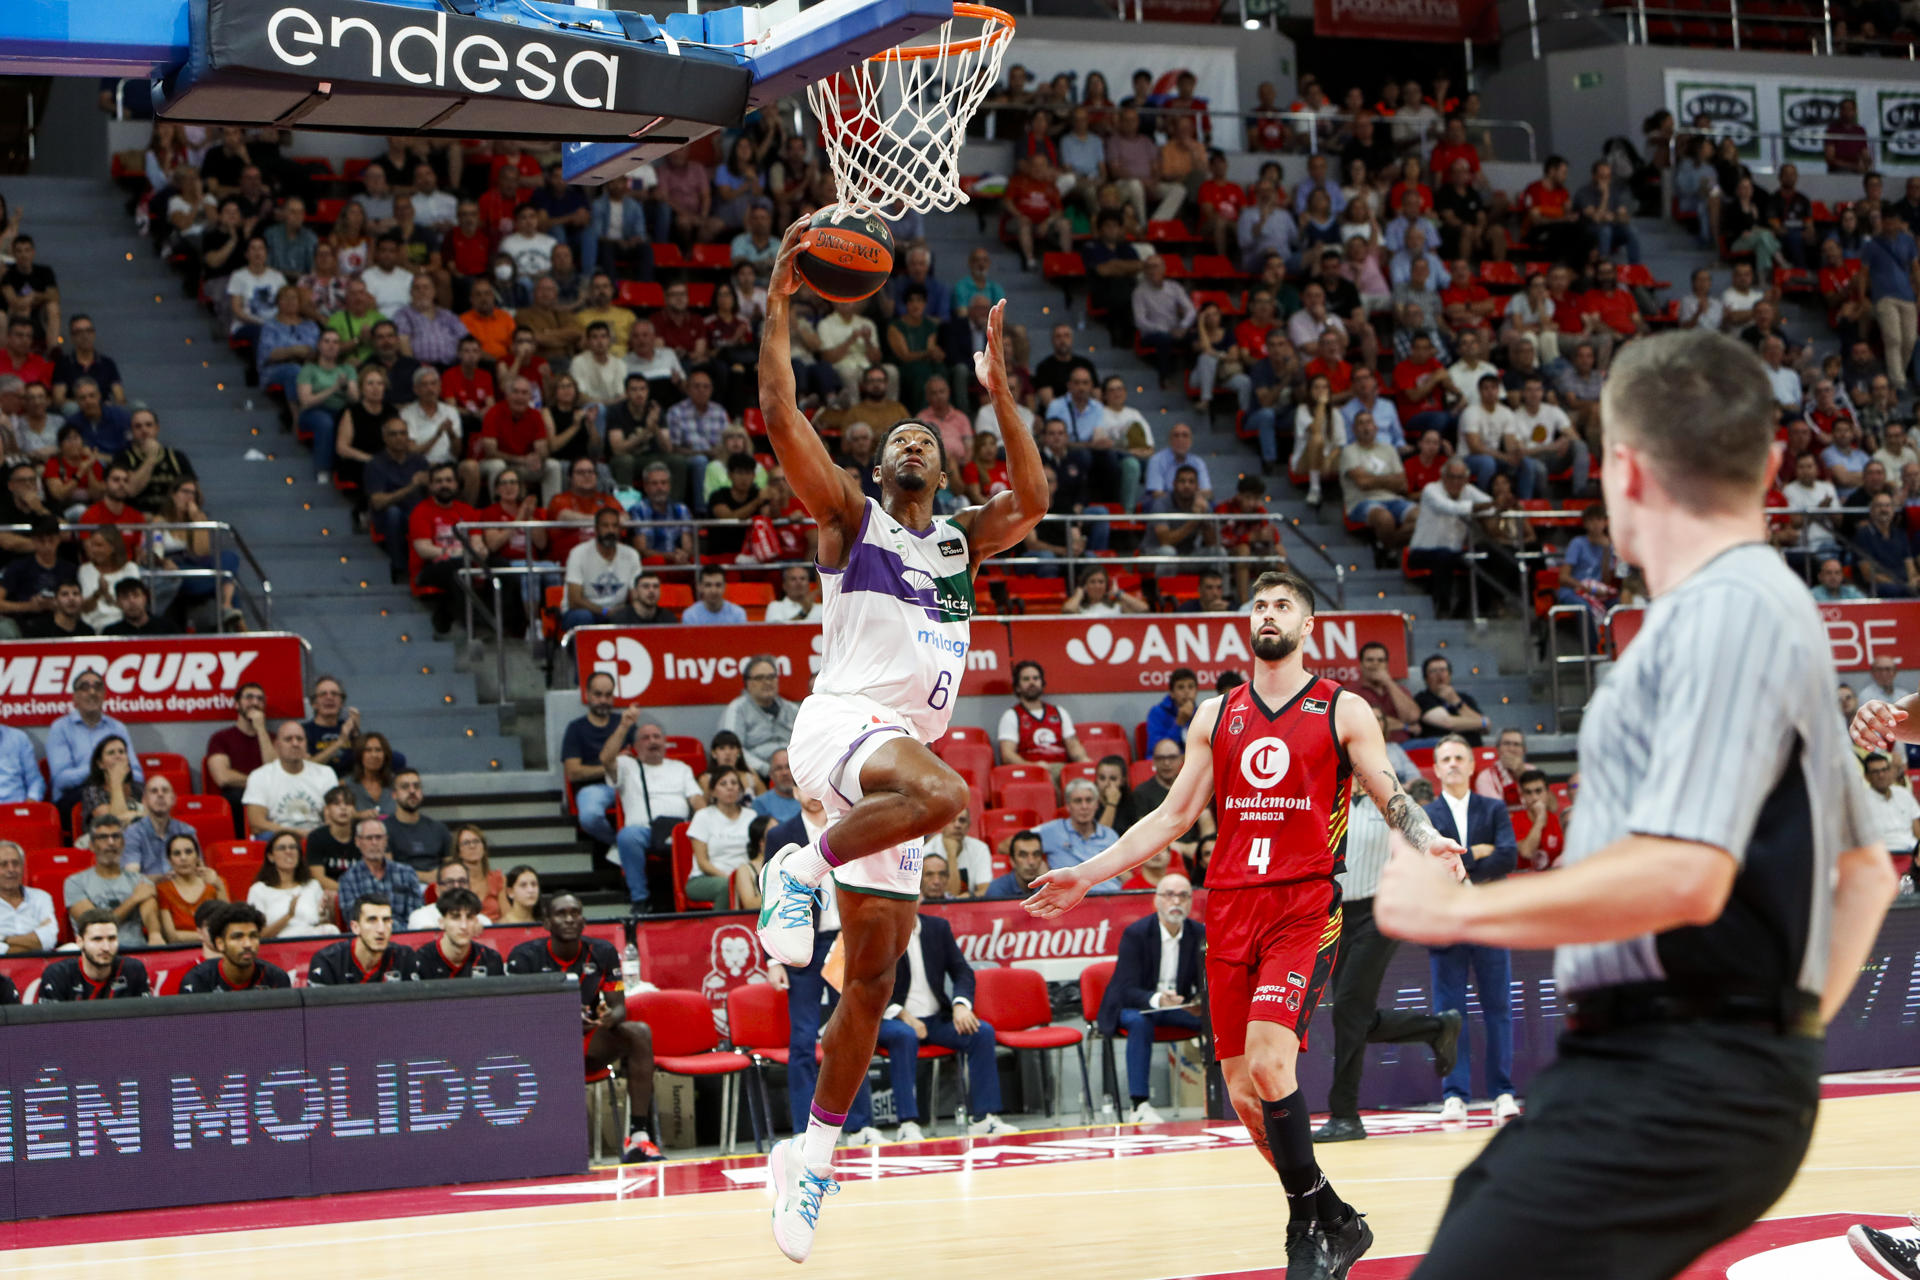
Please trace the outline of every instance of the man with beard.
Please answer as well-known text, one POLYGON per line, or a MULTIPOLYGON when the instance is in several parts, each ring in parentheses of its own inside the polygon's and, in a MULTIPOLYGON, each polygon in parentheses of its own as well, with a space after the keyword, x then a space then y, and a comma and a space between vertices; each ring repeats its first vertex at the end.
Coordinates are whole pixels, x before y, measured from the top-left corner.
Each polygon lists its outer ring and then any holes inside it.
POLYGON ((1207 871, 1207 989, 1216 1048, 1230 1096, 1257 1148, 1282 1180, 1290 1210, 1286 1247, 1288 1280, 1338 1280, 1369 1247, 1373 1232, 1335 1192, 1318 1167, 1296 1068, 1309 1021, 1333 966, 1341 928, 1341 889, 1350 792, 1357 781, 1413 847, 1457 864, 1462 846, 1438 836, 1426 815, 1399 786, 1372 706, 1304 668, 1302 644, 1314 627, 1312 587, 1285 570, 1264 573, 1253 585, 1250 625, 1255 668, 1252 680, 1202 704, 1188 732, 1186 760, 1166 801, 1105 851, 1078 865, 1053 869, 1038 880, 1026 908, 1040 918, 1059 915, 1108 878, 1126 876, 1187 831, 1216 795, 1220 830, 1207 871))
POLYGON ((83 913, 75 922, 80 954, 52 962, 43 972, 37 999, 40 1004, 140 997, 151 994, 148 974, 140 960, 119 955, 118 927, 109 912, 97 910, 83 913))
POLYGON ((203 961, 188 972, 180 983, 179 994, 204 994, 261 989, 290 989, 290 976, 281 968, 258 958, 261 933, 266 923, 263 913, 245 902, 223 905, 207 923, 207 934, 218 956, 203 961))
POLYGON ((585 936, 585 919, 580 899, 564 891, 549 898, 544 920, 550 937, 522 942, 510 952, 505 966, 508 974, 564 973, 574 975, 581 993, 586 1065, 590 1072, 622 1062, 628 1083, 630 1129, 621 1163, 655 1162, 663 1158, 648 1131, 654 1073, 654 1057, 650 1029, 643 1023, 628 1022, 619 956, 608 941, 585 936))

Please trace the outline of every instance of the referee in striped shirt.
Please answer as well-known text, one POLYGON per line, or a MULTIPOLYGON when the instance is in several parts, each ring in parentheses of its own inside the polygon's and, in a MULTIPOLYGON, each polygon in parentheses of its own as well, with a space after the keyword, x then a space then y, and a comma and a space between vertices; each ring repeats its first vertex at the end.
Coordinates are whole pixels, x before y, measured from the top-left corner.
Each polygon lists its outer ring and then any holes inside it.
POLYGON ((1380 933, 1373 919, 1373 895, 1390 850, 1387 824, 1368 794, 1358 787, 1350 803, 1344 870, 1340 875, 1343 919, 1338 960, 1332 979, 1331 1016, 1334 1034, 1334 1076, 1328 1092, 1329 1120, 1312 1134, 1316 1142, 1352 1141, 1367 1137, 1359 1115, 1358 1100, 1367 1044, 1425 1042, 1432 1048, 1436 1075, 1444 1077, 1455 1064, 1464 1016, 1454 1009, 1439 1013, 1378 1007, 1379 990, 1399 942, 1380 933))
POLYGON ((1589 703, 1579 737, 1582 792, 1559 871, 1477 887, 1456 886, 1438 865, 1397 846, 1376 892, 1375 913, 1383 932, 1430 945, 1557 946, 1555 978, 1568 1013, 1557 1060, 1531 1083, 1526 1116, 1509 1124, 1456 1179, 1448 1208, 1415 1280, 1666 1278, 1755 1220, 1790 1184, 1806 1151, 1817 1107, 1824 1024, 1843 1006, 1896 889, 1886 849, 1873 842, 1862 777, 1831 704, 1836 677, 1824 631, 1807 589, 1766 543, 1762 496, 1777 468, 1774 407, 1763 365, 1743 343, 1696 330, 1635 340, 1615 360, 1601 400, 1606 430, 1602 483, 1620 559, 1639 566, 1654 597, 1639 635, 1589 703))

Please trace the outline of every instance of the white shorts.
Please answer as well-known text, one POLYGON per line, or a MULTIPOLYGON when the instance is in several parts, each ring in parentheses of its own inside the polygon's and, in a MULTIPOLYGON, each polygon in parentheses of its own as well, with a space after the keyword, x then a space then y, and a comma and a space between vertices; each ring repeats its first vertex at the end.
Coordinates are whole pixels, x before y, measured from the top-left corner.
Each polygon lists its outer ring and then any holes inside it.
MULTIPOLYGON (((859 780, 863 765, 883 746, 897 736, 915 737, 906 719, 875 700, 856 694, 811 694, 801 703, 788 748, 789 764, 797 791, 821 801, 829 828, 849 811, 863 795, 859 780)), ((922 844, 918 840, 854 860, 833 870, 834 881, 841 889, 912 901, 919 897, 922 844)))

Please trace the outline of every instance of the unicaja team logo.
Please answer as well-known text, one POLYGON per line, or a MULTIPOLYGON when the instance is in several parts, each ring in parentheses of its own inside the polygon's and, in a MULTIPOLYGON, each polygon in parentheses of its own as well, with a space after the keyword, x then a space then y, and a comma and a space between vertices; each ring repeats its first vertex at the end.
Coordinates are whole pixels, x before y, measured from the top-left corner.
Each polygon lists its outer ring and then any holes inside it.
POLYGON ((1263 737, 1248 745, 1241 755, 1241 769, 1243 776, 1252 787, 1263 790, 1273 787, 1284 778, 1290 766, 1290 753, 1284 741, 1274 737, 1263 737))
POLYGON ((652 683, 654 672, 653 660, 646 647, 631 637, 622 636, 595 641, 593 671, 606 673, 614 680, 616 699, 634 699, 640 697, 652 683))
POLYGON ((1133 658, 1135 647, 1133 641, 1124 637, 1116 638, 1106 625, 1096 623, 1088 628, 1083 640, 1078 637, 1068 640, 1065 650, 1070 660, 1081 665, 1097 665, 1103 662, 1116 665, 1124 663, 1133 658))

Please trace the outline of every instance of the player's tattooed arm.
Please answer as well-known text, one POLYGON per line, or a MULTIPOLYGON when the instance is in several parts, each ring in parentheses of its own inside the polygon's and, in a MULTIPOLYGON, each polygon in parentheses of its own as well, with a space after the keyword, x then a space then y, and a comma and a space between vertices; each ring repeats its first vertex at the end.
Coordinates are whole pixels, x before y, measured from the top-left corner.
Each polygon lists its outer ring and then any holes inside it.
POLYGON ((1386 810, 1387 822, 1403 835, 1416 851, 1426 854, 1437 837, 1437 833, 1424 811, 1400 786, 1397 778, 1389 771, 1386 776, 1392 792, 1386 810))

